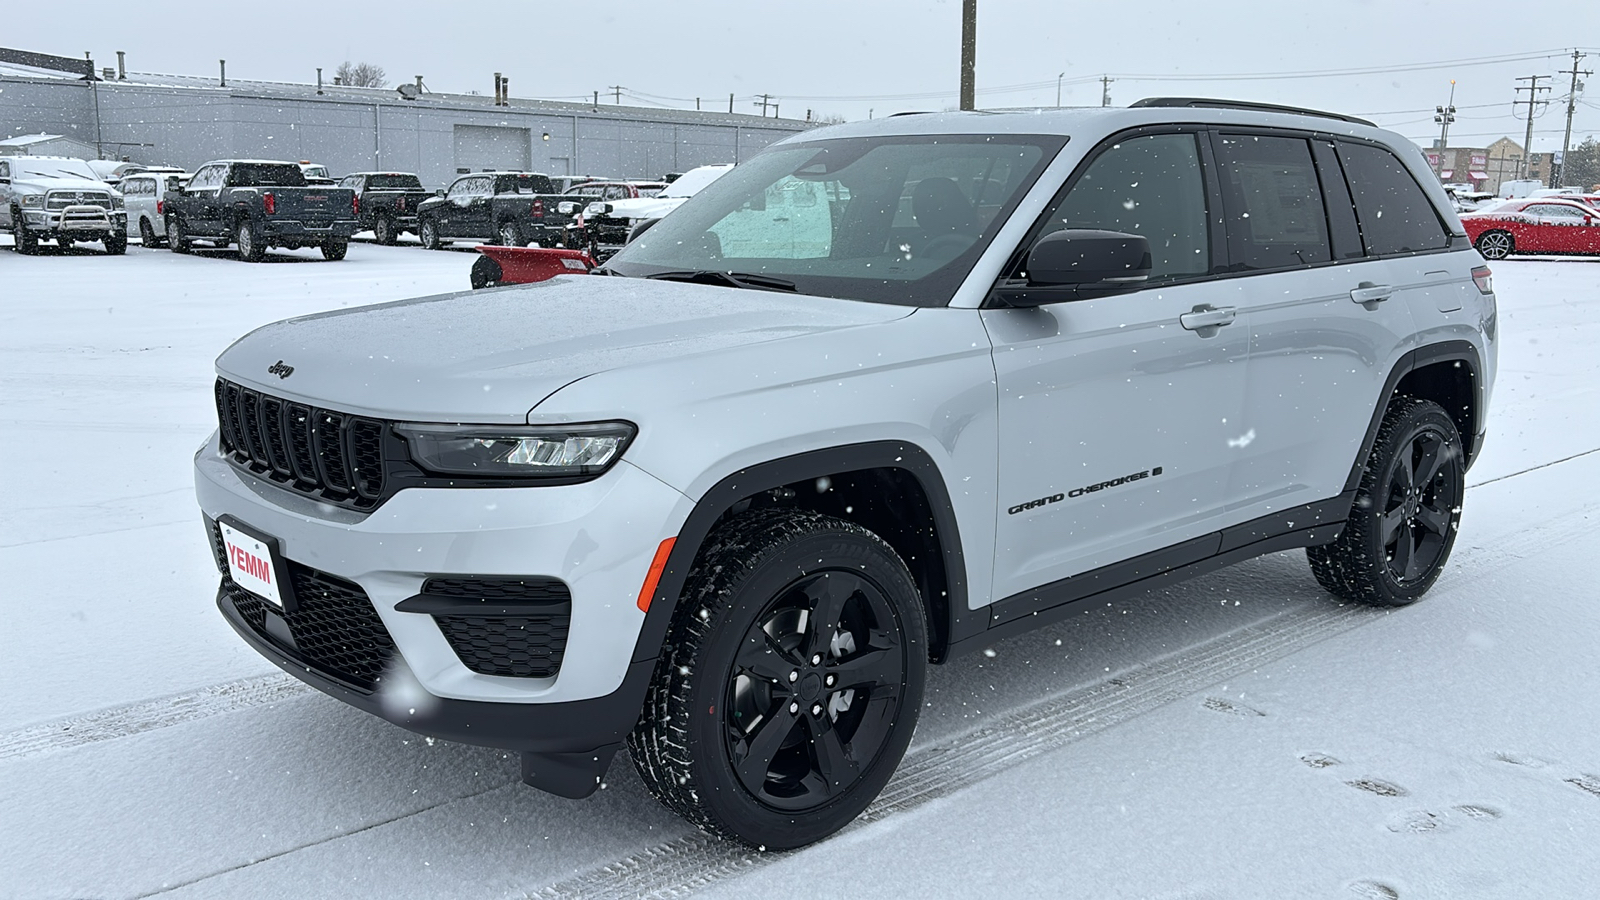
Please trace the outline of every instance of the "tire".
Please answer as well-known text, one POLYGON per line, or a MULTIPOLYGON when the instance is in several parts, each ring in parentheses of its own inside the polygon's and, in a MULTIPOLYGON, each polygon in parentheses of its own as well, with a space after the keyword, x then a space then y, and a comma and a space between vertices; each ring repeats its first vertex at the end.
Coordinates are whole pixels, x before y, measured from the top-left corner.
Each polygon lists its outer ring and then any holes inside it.
POLYGON ((128 247, 128 238, 126 232, 114 233, 103 239, 103 245, 108 255, 125 255, 128 247))
POLYGON ((375 239, 378 244, 386 246, 394 246, 397 242, 397 234, 392 219, 385 215, 379 215, 374 219, 373 230, 375 239))
POLYGON ((348 239, 332 239, 320 246, 321 253, 327 261, 339 261, 344 259, 348 253, 349 245, 348 239))
POLYGON ((14 232, 14 251, 21 255, 37 255, 39 251, 38 237, 21 225, 22 219, 21 214, 13 210, 14 232))
POLYGON ((469 279, 472 289, 479 289, 499 286, 504 276, 502 268, 496 261, 486 256, 480 255, 471 268, 469 279))
POLYGON ((442 241, 438 232, 437 222, 431 218, 424 218, 419 221, 419 238, 424 248, 431 250, 439 250, 446 246, 446 242, 442 241))
POLYGON ((905 565, 885 541, 857 525, 811 512, 769 509, 739 515, 711 534, 692 568, 638 724, 629 737, 630 753, 646 786, 664 805, 705 830, 761 848, 779 850, 806 845, 838 831, 859 815, 884 787, 910 743, 922 702, 927 653, 923 603, 905 565), (837 611, 817 614, 824 604, 837 611))
POLYGON ((139 227, 142 245, 147 249, 150 249, 162 246, 164 242, 163 238, 157 235, 149 219, 141 216, 139 227))
POLYGON ((1444 568, 1455 540, 1464 493, 1465 467, 1461 438, 1451 417, 1434 402, 1398 395, 1386 411, 1360 482, 1350 516, 1340 536, 1331 544, 1307 549, 1307 556, 1319 585, 1342 599, 1380 606, 1400 606, 1414 602, 1430 588, 1444 568))
POLYGON ((514 247, 524 246, 519 226, 514 221, 504 221, 498 227, 496 233, 501 246, 514 247))
POLYGON ((247 217, 239 221, 236 226, 234 238, 234 242, 238 248, 239 258, 244 261, 254 263, 262 261, 265 255, 266 248, 255 234, 253 225, 247 217))
POLYGON ((1483 257, 1490 260, 1500 260, 1505 258, 1515 251, 1515 239, 1510 233, 1500 230, 1486 231, 1479 236, 1475 246, 1483 257))
POLYGON ((167 246, 175 253, 186 254, 191 252, 191 244, 181 221, 177 216, 169 216, 166 221, 167 246))

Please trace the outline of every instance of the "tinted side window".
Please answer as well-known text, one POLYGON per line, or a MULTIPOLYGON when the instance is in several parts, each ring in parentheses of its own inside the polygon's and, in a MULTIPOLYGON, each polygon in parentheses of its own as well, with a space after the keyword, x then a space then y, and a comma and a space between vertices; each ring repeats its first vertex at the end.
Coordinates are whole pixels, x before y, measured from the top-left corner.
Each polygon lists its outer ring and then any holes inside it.
POLYGON ((1206 193, 1196 138, 1194 134, 1159 134, 1132 138, 1113 144, 1092 161, 1068 193, 1050 213, 1041 236, 1065 229, 1100 229, 1142 235, 1148 240, 1152 259, 1151 279, 1205 274, 1210 268, 1206 193))
POLYGON ((1301 138, 1255 135, 1221 135, 1218 146, 1218 164, 1224 188, 1230 261, 1235 270, 1278 269, 1328 261, 1332 258, 1326 214, 1308 142, 1301 138))
POLYGON ((1370 256, 1441 249, 1449 244, 1449 236, 1423 190, 1397 157, 1387 149, 1370 145, 1341 142, 1340 151, 1351 188, 1366 248, 1370 256))

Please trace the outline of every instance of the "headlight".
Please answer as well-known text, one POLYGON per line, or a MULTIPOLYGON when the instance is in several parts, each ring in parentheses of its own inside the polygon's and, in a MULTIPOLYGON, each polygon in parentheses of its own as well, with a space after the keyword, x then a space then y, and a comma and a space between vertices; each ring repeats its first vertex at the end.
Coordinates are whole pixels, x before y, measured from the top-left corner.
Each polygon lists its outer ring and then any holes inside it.
POLYGON ((113 192, 111 195, 111 203, 112 209, 123 209, 125 204, 123 195, 119 193, 113 192))
POLYGON ((42 194, 30 194, 22 196, 21 203, 23 207, 42 207, 44 204, 44 198, 42 194))
POLYGON ((595 477, 607 470, 620 456, 636 433, 636 427, 627 421, 556 426, 485 426, 397 424, 394 429, 407 440, 413 460, 422 468, 440 474, 550 478, 595 477))

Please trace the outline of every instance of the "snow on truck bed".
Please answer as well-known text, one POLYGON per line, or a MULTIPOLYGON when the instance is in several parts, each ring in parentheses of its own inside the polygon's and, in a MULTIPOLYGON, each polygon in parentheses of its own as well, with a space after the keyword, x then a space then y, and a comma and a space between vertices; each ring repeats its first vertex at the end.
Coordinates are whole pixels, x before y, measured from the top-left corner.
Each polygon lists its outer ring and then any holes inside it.
POLYGON ((215 612, 215 574, 191 494, 190 456, 212 428, 211 358, 251 327, 291 315, 463 288, 473 255, 357 245, 344 262, 324 263, 314 251, 274 252, 269 263, 245 267, 228 252, 0 255, 0 498, 5 653, 0 655, 0 897, 481 897, 792 896, 822 870, 841 890, 869 884, 876 897, 1458 897, 1586 895, 1600 826, 1599 593, 1591 577, 1600 542, 1600 266, 1598 262, 1511 260, 1495 264, 1503 342, 1487 447, 1471 474, 1462 531, 1449 569, 1423 602, 1392 612, 1340 606, 1317 588, 1299 552, 1270 556, 1019 637, 931 672, 921 728, 900 772, 868 816, 829 842, 777 857, 711 841, 654 804, 621 757, 595 799, 572 803, 519 786, 516 760, 501 752, 425 740, 302 688, 244 646, 215 612))

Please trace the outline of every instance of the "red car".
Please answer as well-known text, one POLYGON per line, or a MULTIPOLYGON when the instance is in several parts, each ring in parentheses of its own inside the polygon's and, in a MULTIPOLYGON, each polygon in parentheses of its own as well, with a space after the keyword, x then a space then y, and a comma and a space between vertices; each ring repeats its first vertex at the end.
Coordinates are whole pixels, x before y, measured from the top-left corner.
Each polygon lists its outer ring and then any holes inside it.
POLYGON ((1513 253, 1600 254, 1600 211, 1574 200, 1554 196, 1513 201, 1489 211, 1462 214, 1461 220, 1474 244, 1486 259, 1499 260, 1513 253))

